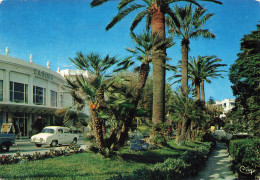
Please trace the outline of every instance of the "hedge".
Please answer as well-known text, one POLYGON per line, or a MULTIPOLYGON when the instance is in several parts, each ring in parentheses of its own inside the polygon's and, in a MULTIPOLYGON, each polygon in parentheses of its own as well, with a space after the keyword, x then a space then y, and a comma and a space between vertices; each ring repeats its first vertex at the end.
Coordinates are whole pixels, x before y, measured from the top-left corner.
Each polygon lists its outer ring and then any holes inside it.
POLYGON ((239 170, 241 167, 245 167, 247 169, 251 169, 257 172, 256 173, 260 172, 259 171, 260 165, 259 157, 260 145, 260 140, 259 138, 255 138, 251 139, 247 138, 249 139, 245 139, 231 140, 229 143, 229 153, 232 158, 233 170, 239 172, 239 170))
POLYGON ((145 168, 139 169, 133 172, 131 175, 123 176, 120 174, 109 179, 112 180, 133 180, 137 179, 142 180, 168 180, 172 179, 177 180, 181 180, 197 173, 198 172, 201 165, 207 158, 212 149, 213 145, 213 143, 208 143, 208 146, 202 147, 200 147, 195 150, 190 151, 186 151, 178 158, 170 158, 166 159, 163 163, 154 164, 156 165, 152 168, 150 169, 145 168))

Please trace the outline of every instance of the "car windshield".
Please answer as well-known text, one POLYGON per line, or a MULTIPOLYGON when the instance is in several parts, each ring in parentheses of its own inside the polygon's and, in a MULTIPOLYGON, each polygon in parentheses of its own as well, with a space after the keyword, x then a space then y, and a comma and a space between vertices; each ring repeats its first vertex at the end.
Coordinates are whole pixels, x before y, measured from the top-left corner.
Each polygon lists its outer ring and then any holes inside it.
POLYGON ((44 128, 46 129, 43 129, 42 133, 49 133, 54 134, 54 129, 44 128))

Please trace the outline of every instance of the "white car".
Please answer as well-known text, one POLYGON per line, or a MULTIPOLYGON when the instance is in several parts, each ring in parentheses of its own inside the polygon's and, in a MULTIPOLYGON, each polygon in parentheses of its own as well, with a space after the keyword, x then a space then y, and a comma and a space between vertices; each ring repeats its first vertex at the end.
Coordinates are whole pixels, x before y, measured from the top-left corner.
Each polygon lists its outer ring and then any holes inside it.
POLYGON ((79 137, 77 134, 74 134, 70 133, 70 129, 66 127, 54 126, 47 126, 49 127, 45 127, 41 133, 34 135, 31 138, 31 142, 35 144, 37 147, 41 147, 43 145, 49 145, 52 147, 54 147, 58 145, 59 144, 69 144, 71 143, 76 144, 79 137))

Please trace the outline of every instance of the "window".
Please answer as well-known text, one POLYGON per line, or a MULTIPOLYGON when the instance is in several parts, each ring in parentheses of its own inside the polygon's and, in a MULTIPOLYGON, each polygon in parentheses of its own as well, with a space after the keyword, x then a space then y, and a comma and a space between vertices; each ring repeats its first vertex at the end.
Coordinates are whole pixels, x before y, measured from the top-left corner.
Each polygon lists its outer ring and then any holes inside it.
POLYGON ((226 107, 226 103, 224 103, 224 107, 226 107))
POLYGON ((3 80, 0 80, 0 101, 3 101, 3 80))
POLYGON ((64 133, 70 134, 68 133, 70 133, 69 129, 64 129, 64 133))
POLYGON ((2 127, 4 114, 3 112, 0 112, 0 129, 2 127))
POLYGON ((57 107, 57 92, 51 90, 51 106, 53 107, 57 107))
POLYGON ((37 105, 46 105, 46 89, 41 87, 34 86, 33 89, 33 103, 37 105))
POLYGON ((10 81, 10 100, 11 102, 22 103, 28 103, 28 85, 26 84, 19 83, 10 81))
POLYGON ((57 134, 63 134, 63 130, 62 129, 58 129, 57 134))

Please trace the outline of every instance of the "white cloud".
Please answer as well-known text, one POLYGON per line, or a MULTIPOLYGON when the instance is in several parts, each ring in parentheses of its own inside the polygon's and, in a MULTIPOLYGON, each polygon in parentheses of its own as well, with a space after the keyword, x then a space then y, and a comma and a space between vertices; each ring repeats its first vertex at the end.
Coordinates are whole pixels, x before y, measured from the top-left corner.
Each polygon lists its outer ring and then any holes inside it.
POLYGON ((260 0, 255 0, 258 1, 260 4, 260 0))

